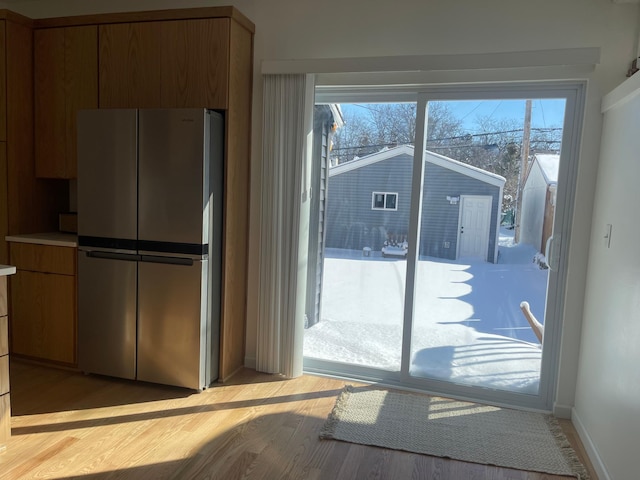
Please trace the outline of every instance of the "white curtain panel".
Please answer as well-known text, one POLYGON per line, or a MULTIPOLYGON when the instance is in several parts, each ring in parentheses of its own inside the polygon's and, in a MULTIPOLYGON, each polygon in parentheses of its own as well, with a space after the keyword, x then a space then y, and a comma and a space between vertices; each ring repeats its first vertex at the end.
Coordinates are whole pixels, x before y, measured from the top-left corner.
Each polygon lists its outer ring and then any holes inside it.
POLYGON ((310 196, 310 160, 311 156, 314 94, 314 80, 312 75, 298 74, 263 75, 263 133, 260 271, 260 292, 256 355, 256 367, 258 371, 281 374, 287 377, 295 377, 302 374, 304 321, 310 196))

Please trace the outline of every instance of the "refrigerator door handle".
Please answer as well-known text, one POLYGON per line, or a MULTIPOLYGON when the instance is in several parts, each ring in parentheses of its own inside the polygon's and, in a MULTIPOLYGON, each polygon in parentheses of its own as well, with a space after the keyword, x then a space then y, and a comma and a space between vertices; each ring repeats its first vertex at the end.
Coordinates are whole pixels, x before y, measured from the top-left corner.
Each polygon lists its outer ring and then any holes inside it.
POLYGON ((117 253, 113 252, 97 251, 86 251, 86 256, 92 258, 113 260, 132 261, 140 261, 140 255, 135 254, 117 253))
POLYGON ((194 260, 190 258, 178 257, 155 256, 147 255, 141 255, 140 261, 144 262, 153 263, 167 264, 187 266, 191 266, 194 264, 194 260))

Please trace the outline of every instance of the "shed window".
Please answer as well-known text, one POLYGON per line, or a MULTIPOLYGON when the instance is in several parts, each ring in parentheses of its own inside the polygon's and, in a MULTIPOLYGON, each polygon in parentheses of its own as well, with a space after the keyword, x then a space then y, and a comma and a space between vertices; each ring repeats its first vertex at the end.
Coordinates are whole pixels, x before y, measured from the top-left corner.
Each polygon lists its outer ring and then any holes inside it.
POLYGON ((372 192, 372 210, 397 210, 397 193, 381 192, 372 192))

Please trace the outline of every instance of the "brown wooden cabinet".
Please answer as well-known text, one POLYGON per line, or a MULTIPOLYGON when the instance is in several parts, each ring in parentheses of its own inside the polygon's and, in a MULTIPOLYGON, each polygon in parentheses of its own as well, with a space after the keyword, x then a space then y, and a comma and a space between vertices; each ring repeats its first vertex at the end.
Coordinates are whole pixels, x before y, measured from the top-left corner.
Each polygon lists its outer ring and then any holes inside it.
POLYGON ((35 154, 36 176, 48 178, 75 178, 77 174, 76 131, 76 117, 78 109, 98 107, 98 78, 97 26, 78 26, 43 29, 39 29, 34 32, 34 76, 35 154))
MULTIPOLYGON (((35 177, 72 178, 76 177, 75 136, 75 112, 81 108, 139 108, 204 107, 223 111, 225 118, 225 165, 224 170, 225 208, 223 234, 223 262, 220 377, 224 381, 243 366, 246 316, 252 85, 254 24, 233 7, 205 7, 199 8, 104 14, 33 20, 0 9, 0 44, 0 263, 9 263, 4 235, 54 231, 57 227, 58 213, 69 209, 69 183, 35 177), (95 86, 98 92, 96 105, 92 92, 95 86)), ((27 304, 21 314, 36 318, 44 307, 28 305, 28 298, 19 296, 25 287, 48 289, 42 276, 23 275, 17 282, 19 293, 12 292, 12 301, 20 300, 27 304)), ((14 344, 26 355, 74 364, 76 356, 62 355, 25 340, 14 344)), ((56 300, 43 294, 40 305, 56 300)), ((64 274, 35 271, 31 272, 60 276, 64 274)), ((48 325, 43 319, 40 329, 45 332, 48 325)), ((58 292, 65 297, 72 295, 66 291, 58 292)))
POLYGON ((8 264, 8 250, 5 235, 55 230, 57 226, 57 213, 68 210, 69 198, 69 188, 63 182, 43 180, 36 178, 34 156, 34 116, 33 21, 27 18, 6 10, 0 10, 0 264, 8 264))
POLYGON ((228 105, 229 41, 230 18, 206 18, 199 19, 128 23, 101 25, 99 31, 99 65, 100 107, 141 108, 204 107, 216 109, 226 109, 228 105))
POLYGON ((3 39, 0 43, 0 69, 0 142, 6 141, 6 67, 5 63, 6 55, 6 24, 5 20, 0 20, 0 39, 3 39))
POLYGON ((10 394, 9 371, 9 357, 7 303, 7 285, 6 276, 0 276, 0 453, 5 449, 6 442, 10 436, 11 432, 10 427, 10 394))
POLYGON ((73 366, 77 365, 76 352, 77 323, 76 304, 76 248, 11 242, 10 255, 11 263, 17 267, 17 273, 11 278, 11 335, 12 353, 31 358, 55 362, 73 366))

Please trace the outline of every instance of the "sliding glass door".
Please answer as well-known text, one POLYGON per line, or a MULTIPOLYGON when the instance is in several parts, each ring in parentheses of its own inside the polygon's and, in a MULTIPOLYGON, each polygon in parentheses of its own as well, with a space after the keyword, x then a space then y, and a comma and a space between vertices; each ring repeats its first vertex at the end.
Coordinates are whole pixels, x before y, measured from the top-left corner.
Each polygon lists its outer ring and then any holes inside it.
POLYGON ((318 219, 324 235, 323 255, 317 267, 322 271, 321 315, 305 332, 305 369, 366 379, 435 392, 539 408, 549 408, 556 376, 566 264, 562 252, 566 249, 572 208, 583 85, 574 83, 436 88, 415 93, 416 102, 340 103, 346 116, 364 109, 370 123, 351 118, 352 130, 335 134, 325 183, 326 207, 318 219))

